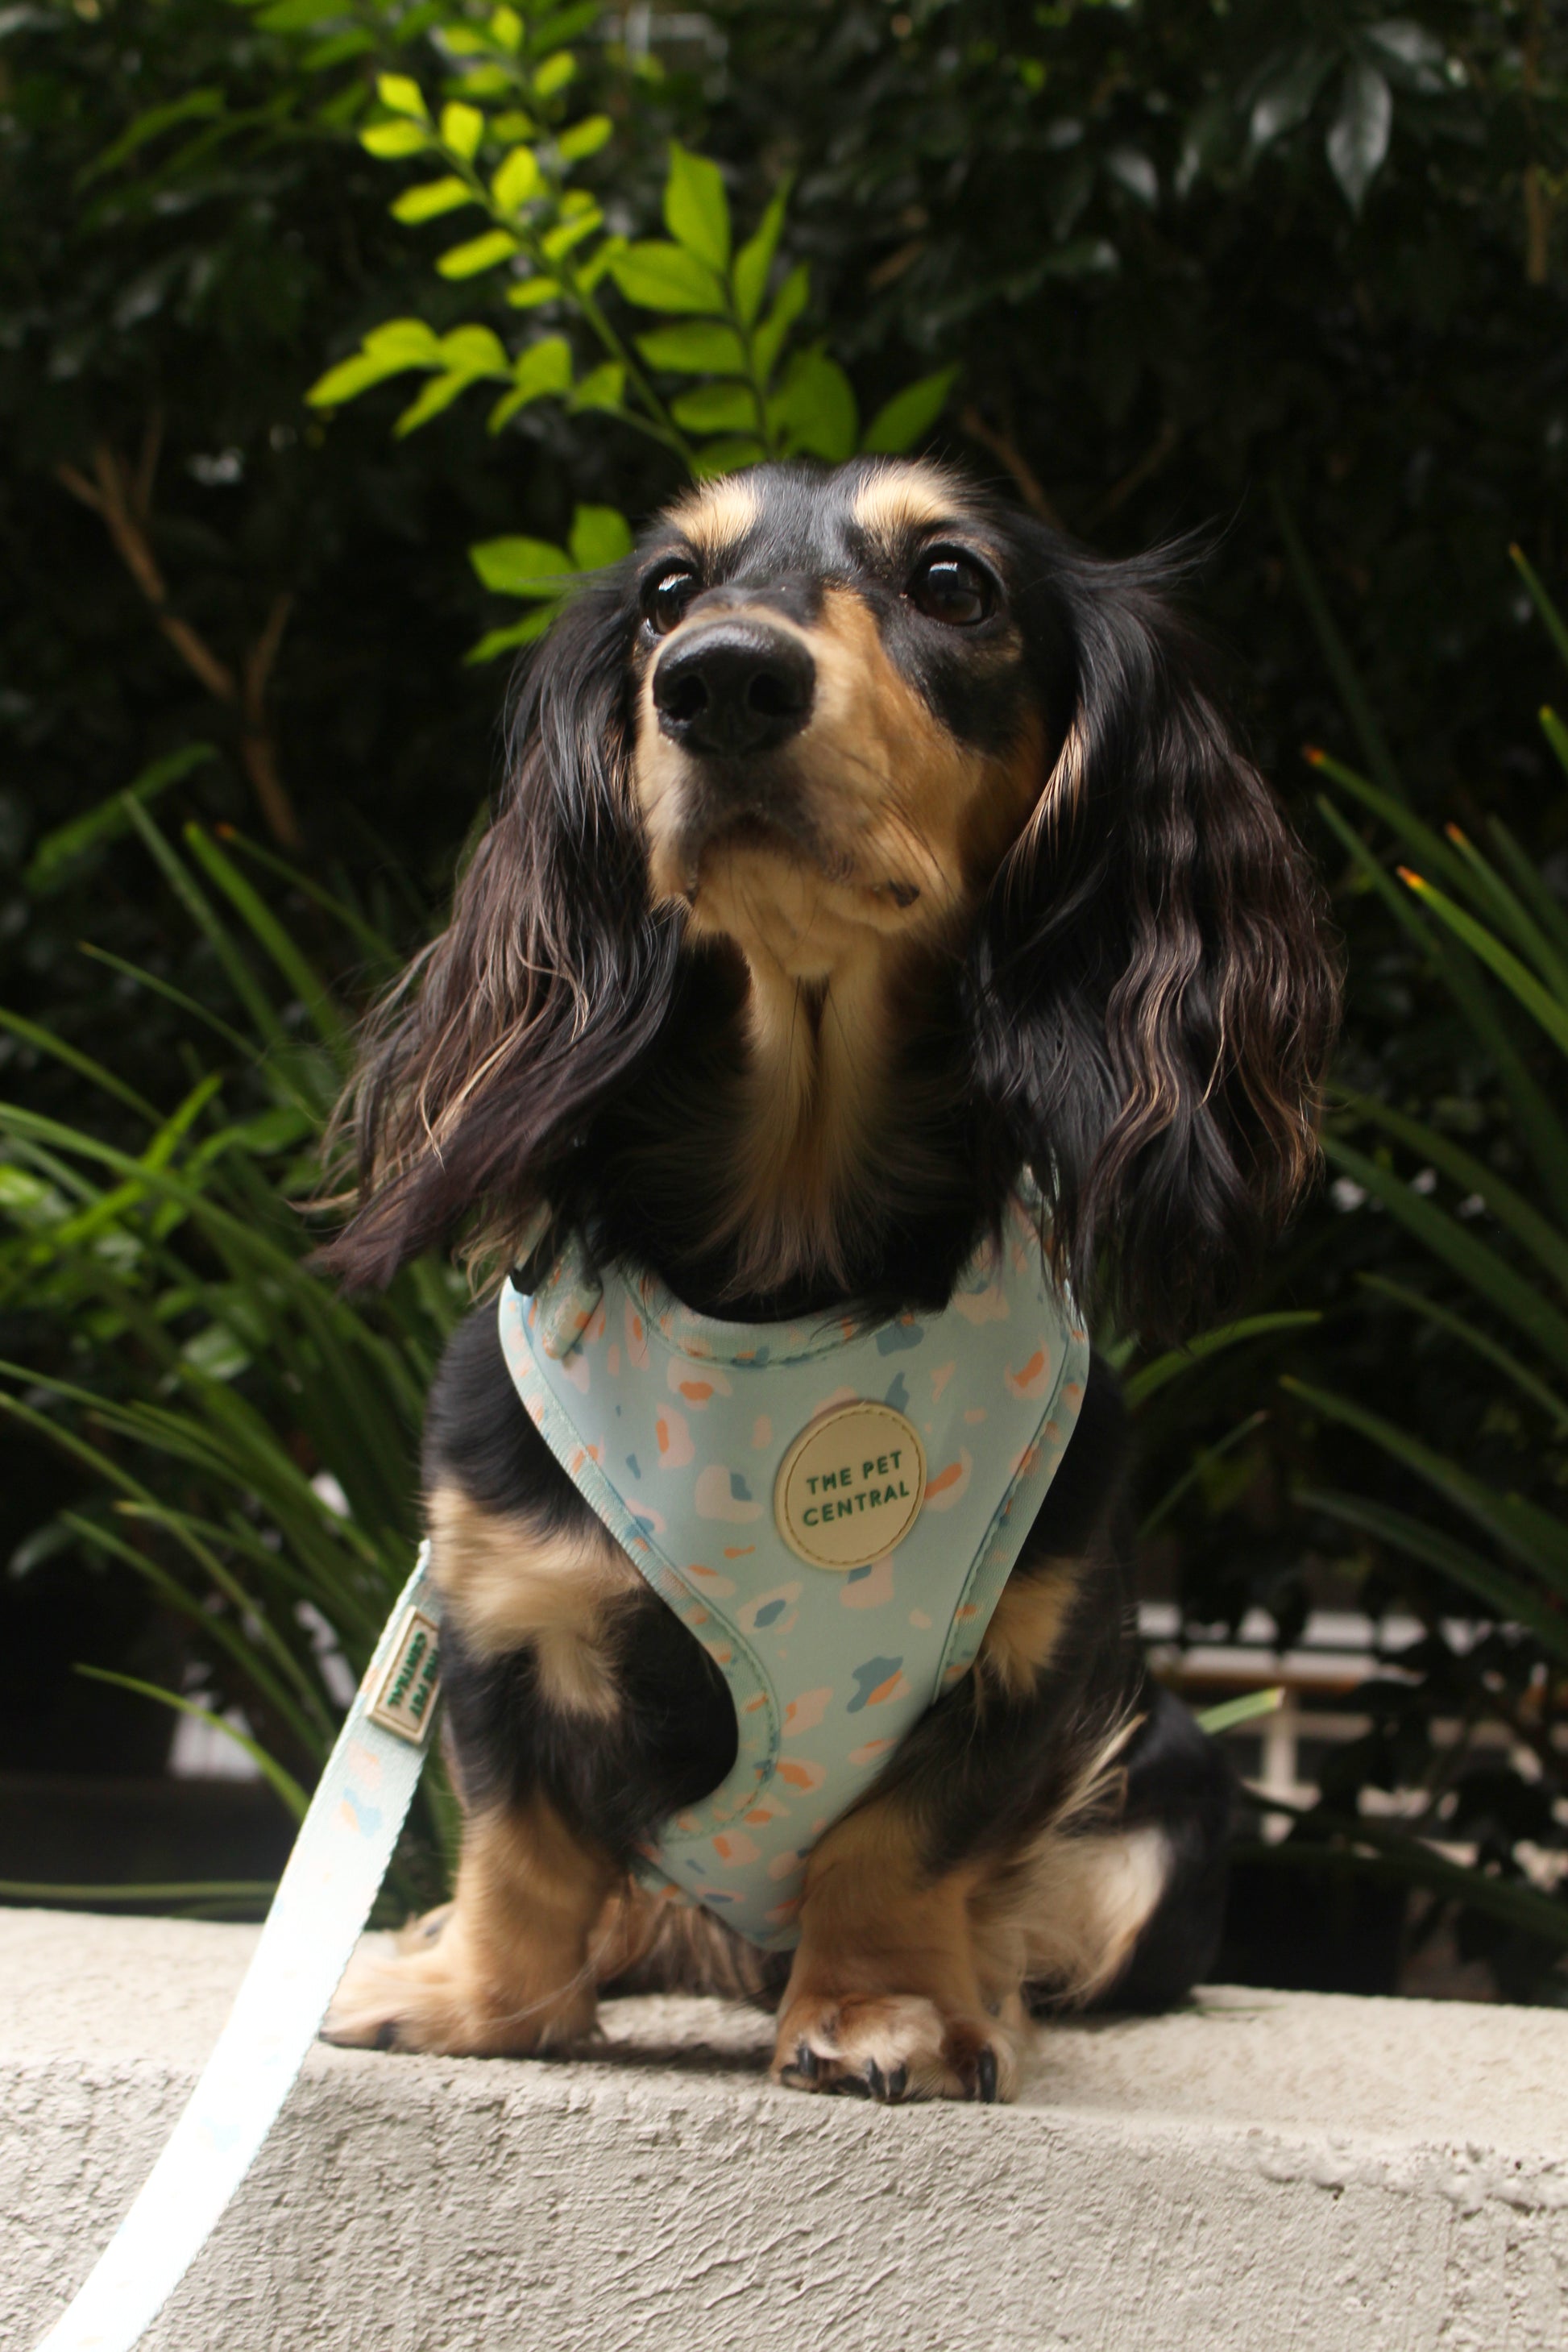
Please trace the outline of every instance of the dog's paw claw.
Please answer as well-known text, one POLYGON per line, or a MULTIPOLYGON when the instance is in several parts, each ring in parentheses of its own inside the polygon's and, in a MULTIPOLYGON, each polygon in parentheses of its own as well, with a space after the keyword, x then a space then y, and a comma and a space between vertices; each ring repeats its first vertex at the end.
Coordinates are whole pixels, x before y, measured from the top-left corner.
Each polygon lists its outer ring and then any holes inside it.
POLYGON ((882 1996, 805 1997, 790 2006, 782 2024, 773 2067, 774 2078, 788 2087, 865 2097, 889 2106, 912 2098, 940 2097, 991 2104, 1012 2095, 1016 2082, 1018 2053, 1005 2035, 997 2036, 991 2021, 944 2009, 922 1996, 892 1994, 882 1996))

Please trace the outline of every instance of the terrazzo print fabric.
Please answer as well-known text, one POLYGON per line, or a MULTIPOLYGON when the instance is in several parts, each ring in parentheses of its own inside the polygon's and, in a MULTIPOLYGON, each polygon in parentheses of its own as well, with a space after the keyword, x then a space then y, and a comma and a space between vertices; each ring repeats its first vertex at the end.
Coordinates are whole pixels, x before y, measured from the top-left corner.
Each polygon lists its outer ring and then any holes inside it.
POLYGON ((738 1325, 693 1315, 648 1275, 622 1265, 593 1268, 574 1244, 530 1297, 507 1284, 499 1301, 502 1348, 523 1405, 594 1510, 726 1675, 740 1737, 732 1772, 701 1804, 668 1821, 645 1864, 672 1896, 703 1904, 762 1948, 794 1947, 805 1858, 817 1837, 860 1794, 928 1705, 966 1670, 1075 1426, 1089 1359, 1087 1333, 1044 1269, 1035 1216, 1016 1200, 1002 1248, 980 1252, 944 1312, 858 1330, 852 1323, 738 1325), (812 1554, 854 1558, 852 1567, 814 1565, 812 1554), (883 1529, 908 1531, 877 1552, 883 1529))

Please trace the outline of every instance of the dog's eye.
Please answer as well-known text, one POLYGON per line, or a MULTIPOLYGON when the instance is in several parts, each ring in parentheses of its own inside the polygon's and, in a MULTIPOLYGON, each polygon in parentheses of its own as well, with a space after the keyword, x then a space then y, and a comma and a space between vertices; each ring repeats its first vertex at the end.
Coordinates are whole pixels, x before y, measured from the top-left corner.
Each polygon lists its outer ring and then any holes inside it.
POLYGON ((668 634, 678 625, 700 585, 697 572, 688 564, 673 564, 655 574, 645 586, 642 602, 645 617, 657 635, 668 634))
POLYGON ((926 555, 916 568, 905 591, 910 602, 926 616, 953 626, 973 626, 990 617, 997 602, 994 583, 980 563, 954 550, 937 550, 926 555))

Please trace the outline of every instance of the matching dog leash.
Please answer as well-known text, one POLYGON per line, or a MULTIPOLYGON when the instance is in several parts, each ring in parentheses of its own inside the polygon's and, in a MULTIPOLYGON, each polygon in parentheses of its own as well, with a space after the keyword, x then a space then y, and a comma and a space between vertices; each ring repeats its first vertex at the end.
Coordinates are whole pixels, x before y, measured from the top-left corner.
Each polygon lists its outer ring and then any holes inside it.
POLYGON ((424 1547, 377 1646, 315 1791, 234 2006, 199 2081, 144 2186, 90 2274, 37 2352, 130 2352, 177 2285, 247 2172, 300 2071, 380 1889, 420 1776, 437 1700, 439 1664, 438 1607, 424 1547))

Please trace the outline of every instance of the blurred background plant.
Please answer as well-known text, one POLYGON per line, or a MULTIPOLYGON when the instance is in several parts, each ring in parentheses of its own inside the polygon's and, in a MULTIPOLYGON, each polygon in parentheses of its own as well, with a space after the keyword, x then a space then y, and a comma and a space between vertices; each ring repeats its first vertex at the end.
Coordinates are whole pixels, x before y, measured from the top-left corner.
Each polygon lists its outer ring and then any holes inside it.
MULTIPOLYGON (((79 1659, 230 1711, 300 1780, 321 1726, 278 1657, 297 1723, 247 1674, 245 1619, 173 1524, 196 1519, 331 1717, 331 1654, 288 1574, 343 1581, 342 1653, 406 1538, 414 1401, 451 1294, 444 1274, 351 1317, 308 1286, 297 1195, 343 1019, 434 920, 495 769, 507 651, 542 629, 563 588, 689 473, 791 447, 825 456, 928 440, 1113 553, 1217 519, 1226 531, 1204 595, 1258 746, 1329 863, 1352 976, 1329 1192, 1268 1270, 1251 1337, 1143 1382, 1147 1592, 1174 1610, 1177 1648, 1264 1612, 1282 1650, 1325 1605, 1415 1618, 1424 1636, 1357 1702, 1372 1730, 1337 1753, 1317 1816, 1247 1864, 1242 1901, 1279 1910, 1278 1953, 1321 1906, 1323 1869, 1390 1887, 1393 1960, 1448 1924, 1454 1892, 1419 1827, 1489 1874, 1462 1916, 1464 1942, 1510 1990, 1552 1993, 1557 1808, 1555 1590, 1473 1513, 1468 1528, 1364 1415, 1426 1445, 1456 1474, 1560 1523, 1556 1360, 1401 1204, 1439 1216, 1555 1311, 1552 1281, 1498 1187, 1562 1231, 1542 1148, 1563 1101, 1556 1047, 1480 950, 1391 874, 1393 855, 1531 961, 1497 889, 1553 942, 1568 803, 1549 738, 1527 733, 1542 648, 1525 578, 1561 572, 1565 26, 1542 1, 1427 0, 1403 16, 1350 0, 1009 3, 495 8, 452 0, 27 0, 0 11, 0 396, 11 462, 0 489, 0 867, 11 1223, 0 1351, 30 1372, 17 1396, 110 1465, 0 1431, 0 1624, 37 1669, 0 1738, 0 1769, 156 1769, 167 1710, 70 1674, 79 1659), (317 1411, 329 1341, 405 1476, 337 1516, 346 1426, 317 1411), (1502 1633, 1443 1539, 1536 1595, 1502 1633), (265 1485, 209 1446, 240 1423, 295 1467, 265 1485), (1413 1822, 1342 1828, 1396 1785, 1426 1808, 1413 1822), (1322 818, 1300 787, 1301 742, 1328 745, 1322 818), (200 1463, 150 1433, 163 1412, 209 1433, 200 1463), (223 1357, 238 1296, 269 1319, 223 1357), (1465 1190, 1428 1134, 1489 1173, 1465 1190), (1485 844, 1496 889, 1441 830, 1485 844)), ((437 1816, 407 1868, 436 1870, 437 1816)))

